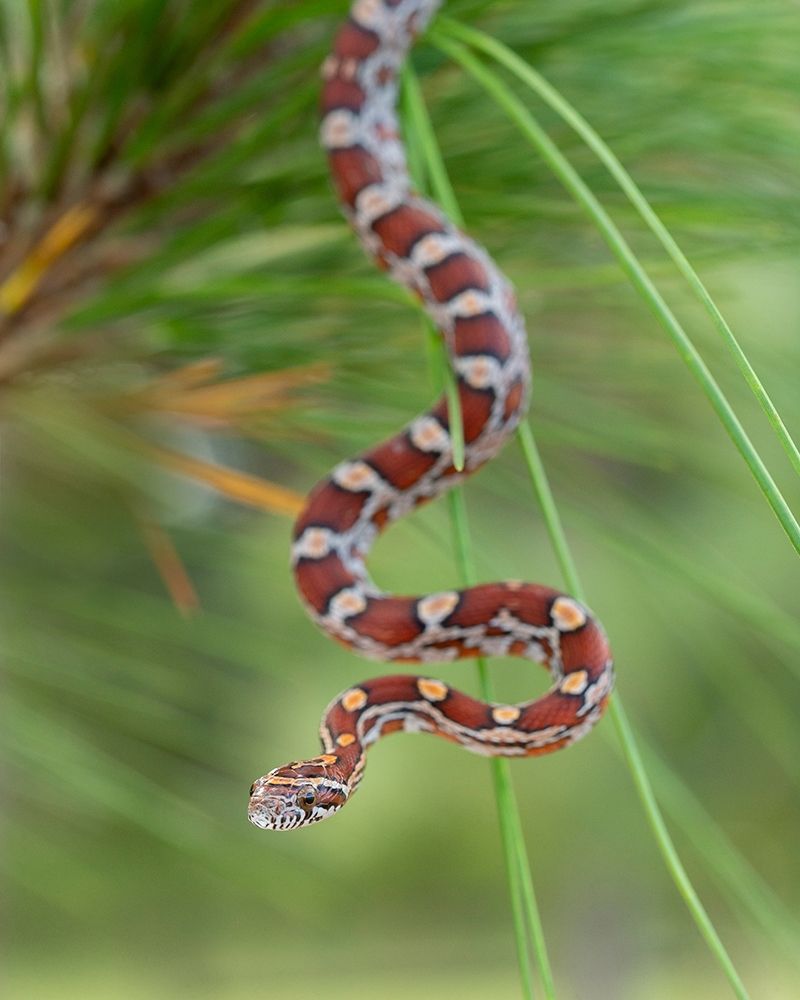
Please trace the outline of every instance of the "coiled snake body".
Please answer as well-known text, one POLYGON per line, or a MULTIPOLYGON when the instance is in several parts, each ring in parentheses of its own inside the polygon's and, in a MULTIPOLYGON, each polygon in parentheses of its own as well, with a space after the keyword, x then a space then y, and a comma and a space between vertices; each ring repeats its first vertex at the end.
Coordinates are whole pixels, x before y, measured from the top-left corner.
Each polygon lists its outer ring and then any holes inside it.
POLYGON ((588 609, 570 596, 534 583, 502 582, 412 597, 383 593, 370 579, 363 560, 379 532, 392 521, 444 492, 493 457, 521 420, 528 405, 530 370, 525 328, 510 285, 482 248, 457 229, 437 207, 412 192, 396 117, 398 73, 414 37, 424 28, 441 0, 357 0, 324 66, 322 139, 345 214, 369 254, 396 280, 418 294, 444 338, 456 378, 463 419, 465 466, 462 474, 454 469, 446 401, 418 417, 392 439, 339 466, 314 489, 294 529, 292 557, 297 587, 312 618, 331 636, 365 656, 384 661, 435 663, 476 656, 516 655, 548 666, 554 683, 544 697, 518 704, 490 704, 473 698, 434 678, 405 675, 378 677, 348 689, 330 704, 321 723, 322 754, 275 769, 252 784, 248 818, 260 828, 284 830, 312 824, 338 811, 361 781, 367 748, 381 736, 396 731, 434 733, 480 754, 520 757, 548 753, 573 743, 594 727, 605 707, 613 682, 612 660, 604 631, 588 609))

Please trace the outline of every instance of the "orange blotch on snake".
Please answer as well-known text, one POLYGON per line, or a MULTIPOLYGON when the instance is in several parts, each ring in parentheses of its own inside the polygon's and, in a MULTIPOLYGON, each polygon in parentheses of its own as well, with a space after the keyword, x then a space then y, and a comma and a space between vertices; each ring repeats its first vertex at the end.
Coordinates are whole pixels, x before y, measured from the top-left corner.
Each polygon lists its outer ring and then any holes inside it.
POLYGON ((362 708, 367 703, 367 693, 362 689, 358 688, 354 688, 345 693, 341 699, 341 704, 344 709, 349 712, 353 712, 362 708))
POLYGON ((497 723, 505 725, 513 723, 519 718, 521 711, 518 707, 509 705, 510 706, 497 706, 492 709, 492 717, 497 723))
POLYGON ((333 596, 330 600, 328 613, 334 620, 342 620, 359 614, 366 608, 366 599, 363 593, 357 587, 344 589, 333 596))
POLYGON ((419 678, 417 682, 418 689, 423 696, 427 700, 435 702, 440 701, 446 698, 449 690, 448 686, 442 682, 437 680, 423 678, 419 678))
POLYGON ((554 624, 561 632, 569 632, 574 631, 584 625, 587 619, 584 609, 572 598, 561 596, 554 601, 551 608, 551 616, 554 624))
POLYGON ((421 621, 427 626, 441 623, 444 619, 448 617, 457 606, 459 601, 459 593, 454 591, 449 591, 429 595, 417 602, 416 610, 421 621))
POLYGON ((577 695, 582 694, 588 685, 589 678, 586 670, 579 670, 567 674, 560 683, 559 690, 563 693, 577 695))

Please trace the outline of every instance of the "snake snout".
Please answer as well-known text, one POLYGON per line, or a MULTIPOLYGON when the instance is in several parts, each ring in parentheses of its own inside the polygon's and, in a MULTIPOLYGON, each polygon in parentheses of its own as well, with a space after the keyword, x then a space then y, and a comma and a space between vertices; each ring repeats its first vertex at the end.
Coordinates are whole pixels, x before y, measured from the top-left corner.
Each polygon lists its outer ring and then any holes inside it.
POLYGON ((280 819, 283 812, 283 803, 270 796, 263 797, 257 796, 252 796, 248 804, 248 818, 250 822, 259 827, 265 829, 273 828, 280 819))
POLYGON ((255 782, 252 788, 248 804, 248 819, 255 825, 261 828, 270 828, 280 818, 284 805, 281 799, 271 794, 263 785, 259 788, 260 782, 255 782))
POLYGON ((256 781, 252 787, 248 804, 248 819, 258 828, 270 830, 282 830, 289 829, 296 825, 303 817, 294 800, 294 793, 271 785, 269 780, 273 773, 256 781))

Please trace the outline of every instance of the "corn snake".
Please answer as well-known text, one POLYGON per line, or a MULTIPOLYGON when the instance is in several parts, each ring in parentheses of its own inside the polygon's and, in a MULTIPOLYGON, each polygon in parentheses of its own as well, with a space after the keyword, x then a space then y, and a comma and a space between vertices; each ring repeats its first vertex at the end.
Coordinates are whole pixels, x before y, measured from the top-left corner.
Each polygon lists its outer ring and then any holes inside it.
POLYGON ((444 338, 456 379, 462 414, 465 456, 463 473, 454 469, 446 400, 442 400, 390 440, 339 466, 313 490, 293 530, 292 561, 297 589, 310 616, 331 637, 367 657, 383 661, 433 663, 478 656, 515 655, 546 665, 554 681, 548 693, 517 705, 490 704, 471 697, 434 678, 411 675, 380 676, 346 690, 327 707, 320 728, 322 754, 273 769, 252 785, 247 816, 259 828, 285 830, 310 825, 336 813, 360 785, 368 747, 383 735, 396 731, 433 733, 486 756, 535 756, 570 745, 587 733, 601 717, 613 686, 613 666, 604 630, 588 609, 570 596, 541 585, 516 582, 494 583, 414 597, 384 593, 370 580, 364 560, 377 535, 392 521, 456 485, 495 455, 526 413, 531 383, 526 331, 510 285, 484 250, 454 226, 436 206, 412 192, 396 115, 398 75, 414 38, 422 31, 442 0, 356 0, 323 68, 321 136, 343 211, 367 252, 384 271, 419 297, 444 338))

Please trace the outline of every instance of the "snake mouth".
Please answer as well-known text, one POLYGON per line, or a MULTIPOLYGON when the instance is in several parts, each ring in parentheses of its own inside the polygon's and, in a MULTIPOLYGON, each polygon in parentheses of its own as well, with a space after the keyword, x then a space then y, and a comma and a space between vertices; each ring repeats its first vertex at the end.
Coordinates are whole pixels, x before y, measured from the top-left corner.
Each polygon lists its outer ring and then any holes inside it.
POLYGON ((256 790, 250 797, 248 804, 248 820, 259 829, 282 831, 313 825, 331 816, 338 811, 339 806, 323 805, 316 805, 308 811, 304 810, 282 796, 256 790))
POLYGON ((287 806, 283 801, 272 796, 262 796, 255 795, 250 798, 248 805, 248 818, 251 823, 260 829, 275 830, 287 830, 299 824, 303 817, 300 811, 291 806, 287 806))

